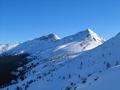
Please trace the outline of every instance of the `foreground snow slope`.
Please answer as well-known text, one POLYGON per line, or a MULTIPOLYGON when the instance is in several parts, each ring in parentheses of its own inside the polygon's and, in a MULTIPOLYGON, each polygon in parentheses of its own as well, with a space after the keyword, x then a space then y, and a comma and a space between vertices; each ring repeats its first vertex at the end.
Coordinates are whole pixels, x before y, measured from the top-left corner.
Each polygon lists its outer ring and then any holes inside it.
POLYGON ((90 85, 88 84, 87 84, 83 87, 78 89, 81 90, 120 90, 120 66, 116 66, 116 67, 111 68, 107 71, 104 71, 101 75, 100 79, 96 82, 95 83, 90 85))

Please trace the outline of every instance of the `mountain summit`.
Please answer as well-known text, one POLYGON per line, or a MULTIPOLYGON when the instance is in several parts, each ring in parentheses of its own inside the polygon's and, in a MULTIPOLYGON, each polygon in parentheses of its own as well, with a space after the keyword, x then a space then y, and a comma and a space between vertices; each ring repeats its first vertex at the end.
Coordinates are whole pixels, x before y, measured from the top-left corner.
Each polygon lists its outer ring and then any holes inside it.
POLYGON ((97 34, 93 31, 91 29, 87 29, 83 31, 81 31, 75 35, 78 36, 79 36, 83 38, 87 37, 95 40, 98 42, 104 42, 104 39, 97 34))

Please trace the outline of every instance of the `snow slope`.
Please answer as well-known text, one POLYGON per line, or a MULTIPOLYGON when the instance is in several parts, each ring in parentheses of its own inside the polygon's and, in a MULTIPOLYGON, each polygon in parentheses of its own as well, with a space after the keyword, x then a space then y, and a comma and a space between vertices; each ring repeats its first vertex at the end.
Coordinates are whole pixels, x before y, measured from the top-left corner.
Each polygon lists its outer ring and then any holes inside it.
POLYGON ((120 80, 120 66, 116 66, 112 68, 111 67, 108 71, 104 71, 101 75, 100 79, 96 82, 95 83, 90 85, 88 84, 81 88, 78 89, 81 90, 120 90, 120 84, 119 86, 120 80))

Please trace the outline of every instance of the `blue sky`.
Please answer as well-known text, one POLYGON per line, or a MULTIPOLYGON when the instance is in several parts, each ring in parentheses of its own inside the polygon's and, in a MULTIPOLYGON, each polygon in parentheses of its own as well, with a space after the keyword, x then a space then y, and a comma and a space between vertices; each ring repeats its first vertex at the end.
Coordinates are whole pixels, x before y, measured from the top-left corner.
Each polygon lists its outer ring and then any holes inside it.
POLYGON ((120 0, 0 0, 0 43, 15 43, 28 40, 39 36, 48 34, 49 33, 55 33, 59 36, 62 37, 76 33, 87 28, 91 28, 91 29, 107 39, 113 36, 120 31, 120 0))

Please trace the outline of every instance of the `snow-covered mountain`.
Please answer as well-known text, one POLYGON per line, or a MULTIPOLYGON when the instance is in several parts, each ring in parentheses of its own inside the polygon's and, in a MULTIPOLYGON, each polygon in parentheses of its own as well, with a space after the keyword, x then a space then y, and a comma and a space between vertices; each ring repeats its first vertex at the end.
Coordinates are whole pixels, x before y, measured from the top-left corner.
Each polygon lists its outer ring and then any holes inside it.
POLYGON ((17 44, 15 45, 4 44, 0 44, 0 54, 13 48, 17 46, 17 44))
POLYGON ((22 79, 19 75, 16 81, 14 80, 12 81, 10 86, 1 89, 4 90, 8 89, 11 90, 17 90, 21 89, 26 90, 34 90, 32 89, 41 90, 102 90, 100 89, 105 90, 109 89, 108 82, 111 81, 111 89, 109 90, 119 90, 119 86, 118 83, 120 83, 119 78, 119 74, 120 54, 119 56, 120 50, 120 34, 117 35, 113 38, 109 40, 104 43, 104 40, 96 34, 96 33, 89 29, 80 32, 75 34, 61 39, 56 35, 52 34, 45 36, 32 40, 26 42, 18 45, 18 46, 12 49, 7 51, 6 53, 14 55, 22 54, 26 53, 30 55, 27 58, 31 60, 25 65, 18 68, 13 73, 17 75, 24 71, 24 74, 22 74, 22 79), (116 81, 113 80, 115 79, 116 81))
MULTIPOLYGON (((29 84, 27 88, 29 90, 34 90, 32 89, 41 90, 82 90, 109 90, 107 89, 114 90, 119 90, 119 88, 120 88, 118 84, 120 83, 119 78, 119 72, 120 56, 119 54, 120 50, 119 45, 120 47, 120 34, 118 34, 118 35, 101 45, 94 49, 89 51, 83 52, 85 53, 80 54, 74 58, 71 56, 67 57, 67 59, 63 59, 58 61, 54 61, 54 60, 46 64, 40 65, 33 69, 33 72, 35 69, 36 75, 35 73, 36 77, 38 75, 35 80, 33 80, 32 84, 29 84), (111 85, 110 87, 108 83, 110 81, 111 81, 110 84, 111 85)), ((29 74, 28 75, 29 77, 29 74)), ((33 75, 34 77, 34 74, 33 75)))
POLYGON ((55 56, 60 54, 69 53, 73 54, 74 53, 79 53, 79 52, 91 49, 103 43, 104 41, 101 37, 96 34, 96 33, 89 29, 82 31, 73 35, 60 39, 57 35, 53 34, 50 34, 46 36, 43 36, 39 38, 25 42, 20 44, 15 48, 11 49, 13 50, 8 51, 13 54, 20 53, 26 53, 42 56, 40 57, 45 57, 45 58, 55 55, 55 56))

